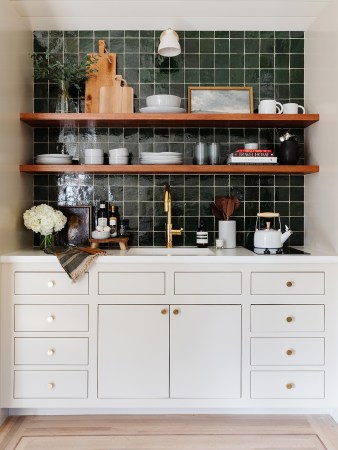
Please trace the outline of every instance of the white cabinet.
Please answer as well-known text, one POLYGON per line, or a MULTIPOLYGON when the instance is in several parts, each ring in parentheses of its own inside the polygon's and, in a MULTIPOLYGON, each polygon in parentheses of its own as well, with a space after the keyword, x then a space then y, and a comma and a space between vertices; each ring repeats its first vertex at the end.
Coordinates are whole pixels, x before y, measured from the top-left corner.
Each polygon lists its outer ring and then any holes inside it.
POLYGON ((169 307, 160 305, 99 305, 98 353, 98 398, 168 398, 169 394, 169 307))
POLYGON ((241 305, 180 305, 171 307, 170 326, 170 397, 175 398, 239 398, 241 391, 241 305))

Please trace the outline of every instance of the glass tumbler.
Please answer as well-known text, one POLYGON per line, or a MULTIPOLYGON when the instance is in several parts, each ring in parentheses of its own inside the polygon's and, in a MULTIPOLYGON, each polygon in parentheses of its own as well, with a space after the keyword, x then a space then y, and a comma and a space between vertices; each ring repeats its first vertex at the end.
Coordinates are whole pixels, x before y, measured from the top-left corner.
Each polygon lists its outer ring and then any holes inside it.
POLYGON ((210 164, 212 165, 216 165, 220 164, 220 144, 216 143, 209 143, 208 146, 208 159, 210 164))
POLYGON ((193 164, 197 165, 201 165, 208 164, 207 144, 198 142, 200 143, 195 143, 193 154, 193 164))

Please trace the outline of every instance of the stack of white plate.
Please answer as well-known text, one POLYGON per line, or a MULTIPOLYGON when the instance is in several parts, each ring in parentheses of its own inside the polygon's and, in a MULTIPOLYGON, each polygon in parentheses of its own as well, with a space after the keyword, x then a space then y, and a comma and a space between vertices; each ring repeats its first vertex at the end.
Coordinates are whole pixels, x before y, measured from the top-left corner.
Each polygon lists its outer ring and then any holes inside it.
POLYGON ((104 162, 104 153, 102 149, 85 149, 84 152, 84 164, 90 164, 97 165, 95 164, 102 165, 104 162))
POLYGON ((162 152, 158 153, 148 152, 142 152, 140 156, 140 160, 141 164, 150 164, 155 165, 155 164, 159 165, 163 164, 174 165, 182 164, 183 162, 183 158, 181 153, 177 152, 162 152))
POLYGON ((121 165, 125 165, 128 164, 129 153, 127 148, 116 148, 118 149, 113 149, 109 150, 109 164, 121 165))
POLYGON ((71 155, 63 154, 42 154, 37 156, 36 160, 36 164, 53 165, 68 165, 72 164, 72 157, 71 155))

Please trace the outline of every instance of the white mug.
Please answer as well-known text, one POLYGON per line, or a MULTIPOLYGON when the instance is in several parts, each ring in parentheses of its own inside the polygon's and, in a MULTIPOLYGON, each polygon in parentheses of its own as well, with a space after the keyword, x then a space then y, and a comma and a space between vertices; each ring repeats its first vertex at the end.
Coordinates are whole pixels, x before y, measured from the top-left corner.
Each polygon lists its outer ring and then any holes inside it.
POLYGON ((298 110, 301 109, 301 114, 305 114, 305 109, 303 106, 299 105, 296 103, 285 103, 287 104, 283 104, 283 114, 297 114, 299 113, 298 110))
POLYGON ((277 102, 274 100, 261 100, 257 111, 261 114, 276 114, 276 110, 277 110, 277 114, 281 114, 283 111, 283 106, 281 103, 277 102))

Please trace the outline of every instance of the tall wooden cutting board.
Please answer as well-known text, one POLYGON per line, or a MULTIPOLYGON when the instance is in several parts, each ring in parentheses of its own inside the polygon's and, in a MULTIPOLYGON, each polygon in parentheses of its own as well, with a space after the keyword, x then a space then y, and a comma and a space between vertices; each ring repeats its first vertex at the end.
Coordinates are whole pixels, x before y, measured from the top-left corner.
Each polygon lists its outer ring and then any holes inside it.
POLYGON ((95 113, 99 112, 100 86, 113 86, 113 80, 116 74, 116 53, 105 53, 105 49, 106 45, 104 40, 99 40, 99 53, 92 53, 89 55, 97 58, 97 63, 92 66, 98 70, 85 84, 85 112, 91 112, 95 113))

